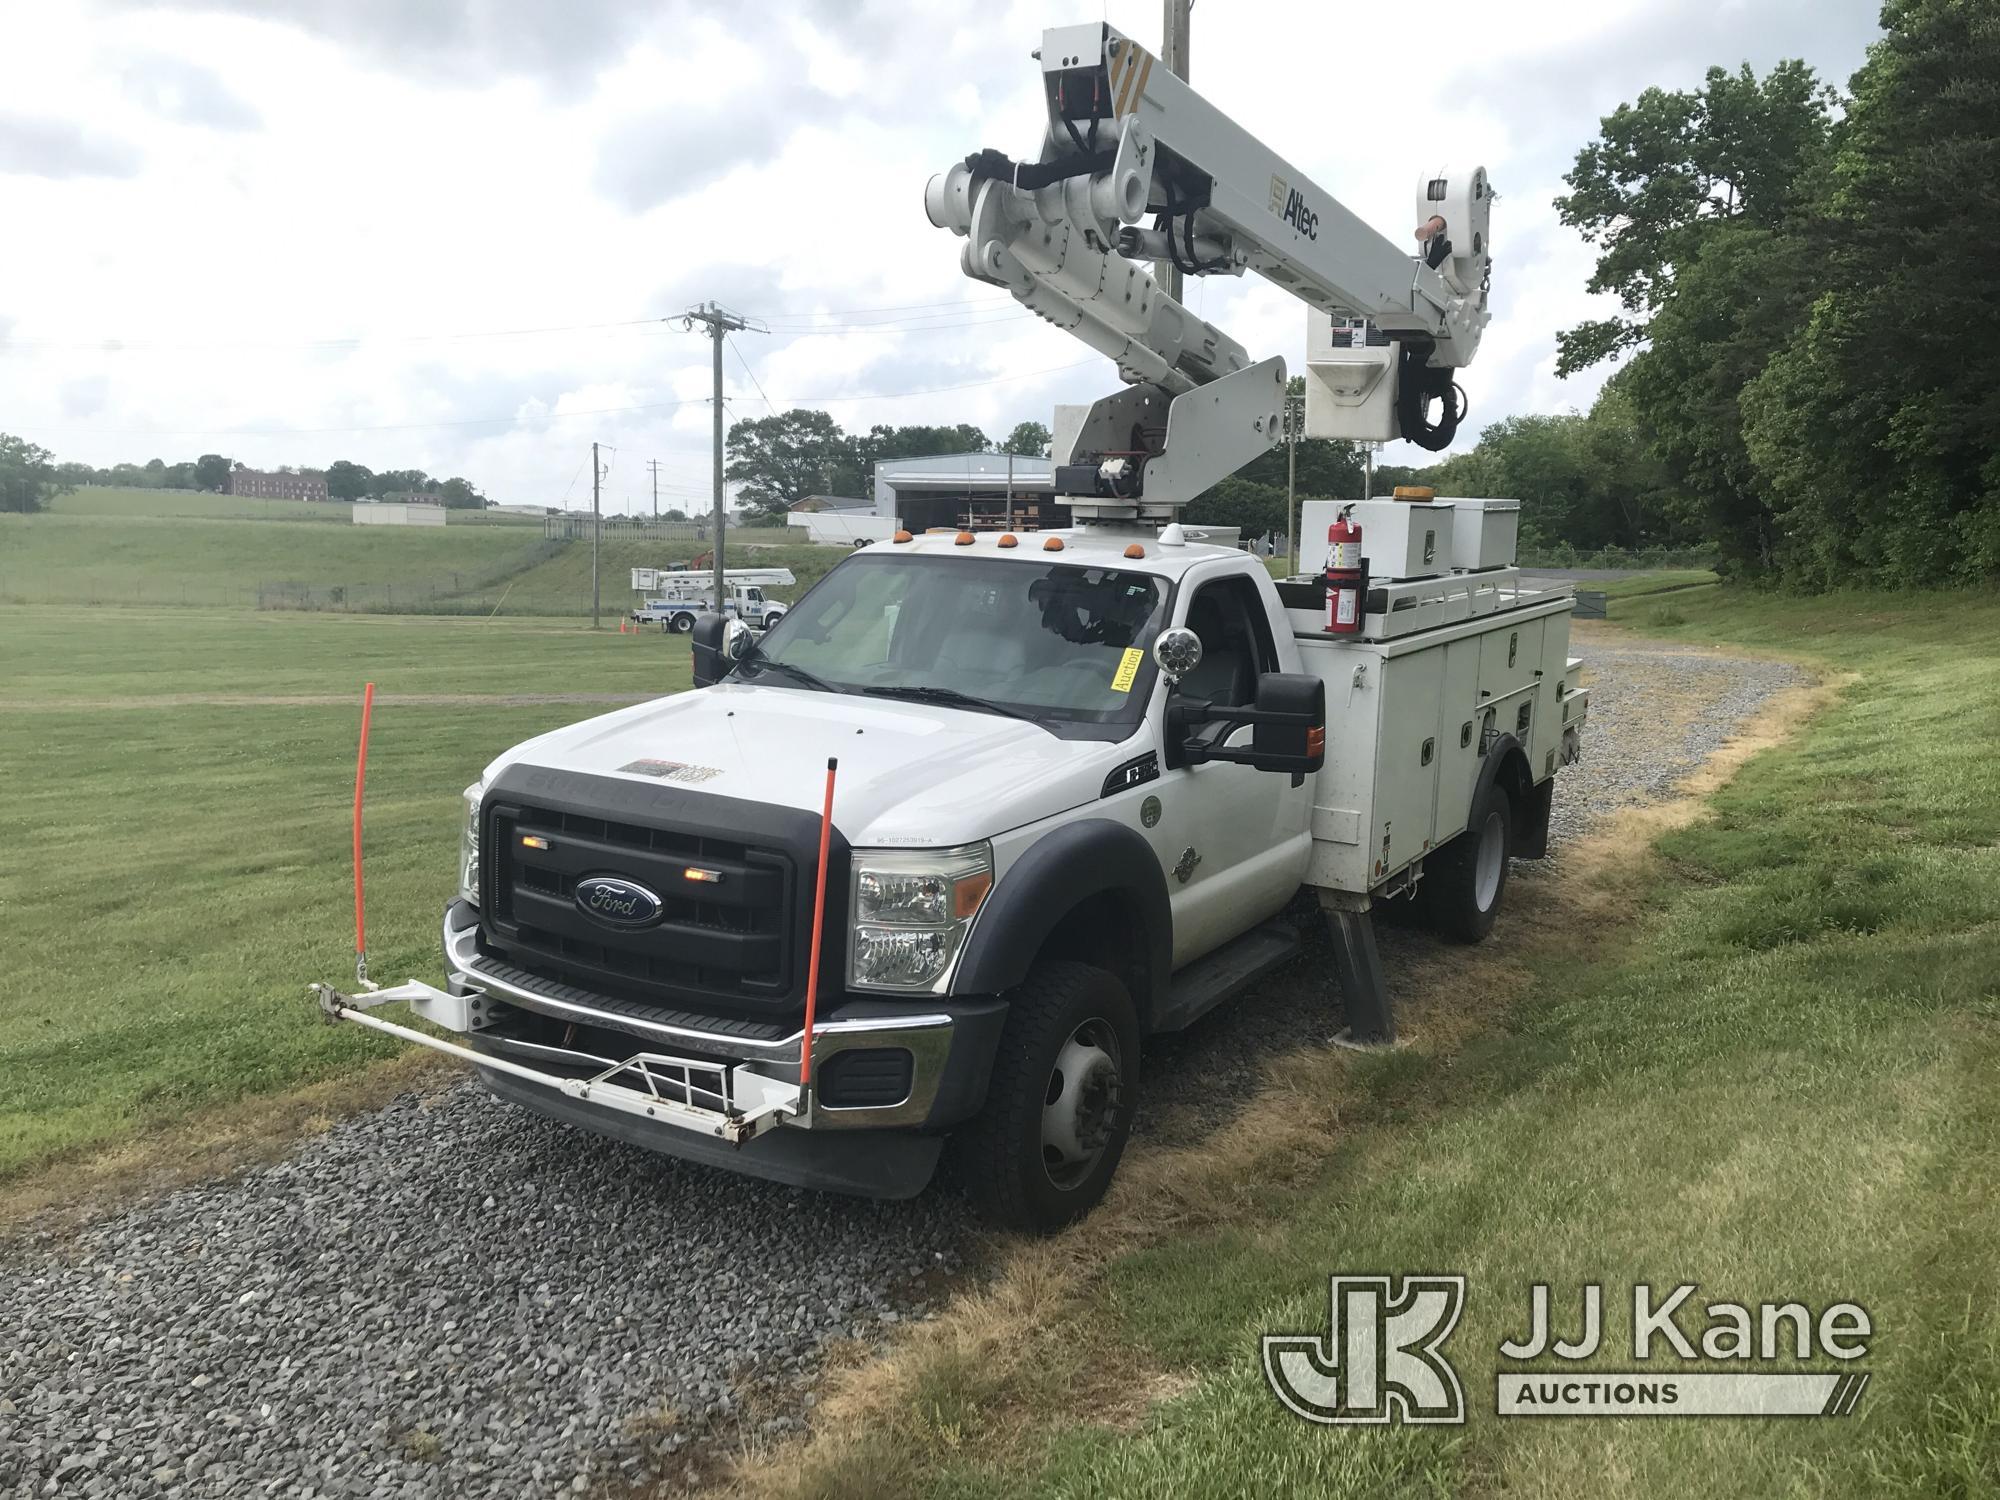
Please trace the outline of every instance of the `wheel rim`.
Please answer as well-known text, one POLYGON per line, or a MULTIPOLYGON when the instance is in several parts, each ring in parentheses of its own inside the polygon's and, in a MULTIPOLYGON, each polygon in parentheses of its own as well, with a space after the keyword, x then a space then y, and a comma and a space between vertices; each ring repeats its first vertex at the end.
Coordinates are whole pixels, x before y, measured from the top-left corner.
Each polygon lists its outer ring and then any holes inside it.
POLYGON ((1489 816, 1481 830, 1475 865, 1475 898, 1480 912, 1490 909, 1497 897, 1505 865, 1505 843, 1504 822, 1498 813, 1489 816))
POLYGON ((1057 1188, 1072 1189, 1089 1176, 1102 1158, 1116 1128, 1122 1104, 1122 1088, 1116 1037, 1107 1023, 1094 1017, 1078 1026, 1060 1049, 1045 1088, 1041 1125, 1042 1156, 1049 1179, 1057 1188))
POLYGON ((691 629, 692 621, 689 617, 677 615, 671 618, 670 624, 673 633, 684 633, 691 629))

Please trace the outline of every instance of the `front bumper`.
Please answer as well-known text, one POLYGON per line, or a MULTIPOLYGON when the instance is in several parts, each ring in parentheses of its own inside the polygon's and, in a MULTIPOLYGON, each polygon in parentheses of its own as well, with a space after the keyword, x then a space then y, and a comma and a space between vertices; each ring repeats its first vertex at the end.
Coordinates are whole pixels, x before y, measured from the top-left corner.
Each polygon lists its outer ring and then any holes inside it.
POLYGON ((982 1105, 1005 1010, 1000 1000, 927 999, 915 1005, 841 996, 813 1029, 811 1087, 798 1082, 803 1030, 672 1011, 593 993, 517 969, 479 951, 477 912, 465 902, 453 902, 442 923, 447 988, 412 981, 388 990, 363 985, 352 995, 323 984, 312 987, 328 1020, 357 1023, 469 1061, 495 1094, 544 1115, 646 1148, 800 1186, 892 1198, 918 1193, 931 1177, 945 1130, 971 1116, 982 1105), (908 1083, 900 1098, 843 1106, 821 1082, 834 1059, 849 1052, 892 1053, 909 1053, 908 1083), (449 1037, 383 1020, 371 1011, 399 1001, 449 1037))
MULTIPOLYGON (((813 1084, 782 1124, 809 1129, 945 1128, 970 1117, 980 1106, 1005 1010, 1000 1001, 926 998, 909 1002, 837 995, 820 1012, 812 1037, 813 1084), (836 1092, 822 1087, 822 1075, 846 1052, 890 1053, 909 1053, 908 1090, 901 1098, 854 1106, 827 1102, 836 1092)), ((519 1054, 522 1045, 508 1036, 511 1011, 553 1022, 599 1037, 623 1036, 684 1056, 725 1063, 776 1079, 798 1082, 803 1029, 675 1010, 607 996, 528 972, 480 952, 477 911, 464 901, 454 901, 445 912, 442 937, 449 995, 482 998, 486 1023, 471 1029, 473 1046, 503 1056, 519 1054)), ((579 1066, 601 1060, 592 1053, 579 1055, 579 1066)), ((545 1055, 546 1045, 524 1044, 545 1055)))

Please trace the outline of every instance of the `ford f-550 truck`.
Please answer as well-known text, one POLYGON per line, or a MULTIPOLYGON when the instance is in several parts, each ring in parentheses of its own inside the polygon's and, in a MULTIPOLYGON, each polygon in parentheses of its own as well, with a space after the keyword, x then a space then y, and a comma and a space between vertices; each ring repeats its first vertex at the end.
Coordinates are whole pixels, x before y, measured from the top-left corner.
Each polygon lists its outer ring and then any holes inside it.
POLYGON ((1039 163, 980 152, 930 184, 931 218, 966 238, 965 266, 1115 358, 1128 388, 1057 416, 1057 494, 1077 524, 1052 532, 907 533, 844 558, 759 640, 739 621, 706 614, 692 628, 696 688, 533 738, 496 758, 466 791, 458 888, 442 919, 446 985, 318 990, 324 1012, 467 1057, 494 1091, 536 1112, 666 1152, 792 1183, 893 1197, 919 1192, 953 1143, 975 1197, 998 1223, 1044 1232, 1082 1215, 1105 1193, 1131 1130, 1146 1037, 1185 1028, 1299 950, 1283 912, 1312 891, 1332 930, 1350 1032, 1371 1041, 1391 1028, 1368 915, 1379 901, 1409 901, 1451 938, 1479 940, 1496 919, 1512 858, 1543 853, 1556 774, 1575 753, 1587 703, 1568 653, 1569 593, 1528 590, 1514 566, 1514 501, 1377 500, 1305 507, 1304 535, 1342 537, 1335 575, 1274 581, 1252 556, 1191 540, 1175 519, 1186 502, 1280 439, 1284 362, 1254 361, 1132 263, 1157 254, 1191 274, 1265 273, 1309 302, 1307 430, 1328 436, 1444 443, 1463 409, 1450 373, 1470 358, 1485 320, 1489 193, 1482 170, 1425 179, 1416 255, 1383 241, 1108 25, 1053 29, 1040 54, 1051 124, 1039 163), (437 1029, 420 1031, 375 1014, 401 999, 437 1029))

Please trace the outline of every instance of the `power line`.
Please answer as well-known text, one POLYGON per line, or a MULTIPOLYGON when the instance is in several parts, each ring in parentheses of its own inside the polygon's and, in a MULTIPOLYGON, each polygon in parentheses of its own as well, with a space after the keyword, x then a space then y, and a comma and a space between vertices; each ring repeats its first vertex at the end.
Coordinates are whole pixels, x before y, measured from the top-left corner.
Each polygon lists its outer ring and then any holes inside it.
POLYGON ((735 356, 766 406, 774 415, 777 409, 763 390, 747 360, 733 340, 728 341, 730 350, 735 356))
MULTIPOLYGON (((16 430, 91 436, 212 437, 289 437, 343 435, 371 432, 408 431, 518 424, 523 420, 517 415, 409 423, 375 424, 341 427, 226 429, 139 429, 77 428, 20 423, 16 430)), ((1056 374, 1098 364, 1095 358, 1059 366, 916 390, 788 398, 785 407, 808 407, 878 400, 906 399, 954 392, 1056 374)), ((670 410, 689 405, 708 404, 709 397, 701 397, 548 413, 546 420, 552 422, 578 417, 670 410)))
MULTIPOLYGON (((70 349, 109 353, 131 350, 316 349, 349 348, 367 344, 413 344, 546 336, 564 333, 659 328, 677 321, 677 314, 563 324, 419 334, 367 334, 286 339, 163 339, 100 337, 42 338, 10 337, 0 348, 70 349)), ((852 323, 847 327, 888 327, 902 322, 916 326, 953 316, 955 311, 989 312, 1013 299, 997 296, 941 302, 830 310, 806 310, 773 314, 767 321, 806 325, 823 331, 835 326, 813 321, 828 318, 881 318, 880 322, 852 323)))

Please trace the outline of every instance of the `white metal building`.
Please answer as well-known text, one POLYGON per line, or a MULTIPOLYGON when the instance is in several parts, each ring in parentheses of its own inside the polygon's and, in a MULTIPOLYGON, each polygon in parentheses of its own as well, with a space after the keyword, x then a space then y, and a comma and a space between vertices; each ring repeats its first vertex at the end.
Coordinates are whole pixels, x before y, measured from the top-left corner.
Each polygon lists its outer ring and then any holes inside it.
POLYGON ((1069 524, 1068 508, 1054 505, 1054 465, 1050 459, 980 452, 880 461, 874 467, 874 511, 877 516, 899 520, 911 532, 968 525, 977 530, 1011 526, 1020 530, 1051 529, 1069 524))
POLYGON ((422 504, 377 503, 373 504, 358 504, 353 507, 352 517, 355 524, 377 525, 442 526, 446 525, 446 512, 443 506, 422 504))

